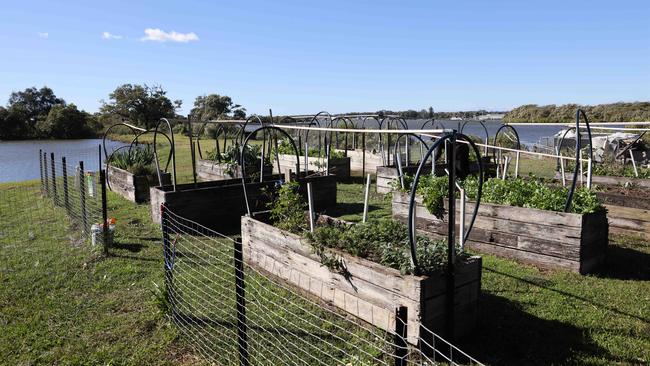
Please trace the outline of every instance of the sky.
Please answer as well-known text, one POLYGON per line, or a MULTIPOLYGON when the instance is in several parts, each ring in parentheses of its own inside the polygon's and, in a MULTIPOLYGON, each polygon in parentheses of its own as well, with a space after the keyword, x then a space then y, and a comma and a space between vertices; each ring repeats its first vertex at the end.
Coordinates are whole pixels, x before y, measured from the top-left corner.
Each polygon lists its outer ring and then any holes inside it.
POLYGON ((476 110, 506 110, 522 104, 586 104, 650 100, 650 1, 520 1, 218 1, 4 1, 0 5, 0 104, 6 104, 10 92, 47 84, 59 96, 90 112, 96 112, 112 90, 123 83, 158 84, 166 89, 171 100, 183 100, 182 114, 189 112, 197 95, 215 93, 228 95, 251 113, 267 114, 270 107, 274 114, 314 114, 323 110, 333 113, 360 111, 422 109, 431 106, 437 111, 476 110))

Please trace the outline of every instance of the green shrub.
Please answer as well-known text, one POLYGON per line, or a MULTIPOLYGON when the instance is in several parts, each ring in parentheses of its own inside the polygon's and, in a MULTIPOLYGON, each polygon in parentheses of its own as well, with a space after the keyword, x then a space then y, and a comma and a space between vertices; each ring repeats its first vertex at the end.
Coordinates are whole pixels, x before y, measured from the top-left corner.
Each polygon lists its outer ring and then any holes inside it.
POLYGON ((307 223, 305 219, 305 212, 307 205, 305 201, 298 191, 299 187, 298 182, 290 182, 282 185, 272 199, 268 206, 270 209, 270 216, 271 220, 276 227, 293 233, 300 234, 307 228, 307 223))

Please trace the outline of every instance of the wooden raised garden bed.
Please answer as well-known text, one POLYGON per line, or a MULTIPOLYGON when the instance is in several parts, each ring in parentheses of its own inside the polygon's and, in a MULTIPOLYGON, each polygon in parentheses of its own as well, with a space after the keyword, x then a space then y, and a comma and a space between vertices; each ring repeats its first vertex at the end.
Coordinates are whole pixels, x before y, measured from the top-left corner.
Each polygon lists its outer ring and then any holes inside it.
MULTIPOLYGON (((350 157, 345 157, 343 158, 335 158, 329 159, 329 170, 331 175, 335 175, 336 177, 345 179, 350 177, 350 157)), ((278 158, 280 166, 280 170, 278 170, 277 162, 273 156, 272 158, 275 172, 284 174, 287 170, 296 171, 296 156, 287 154, 278 154, 278 158)), ((309 157, 308 160, 308 170, 313 171, 325 171, 327 166, 325 158, 309 157)), ((300 167, 301 171, 304 170, 304 156, 300 156, 300 167)))
MULTIPOLYGON (((474 227, 466 244, 470 248, 482 252, 513 259, 540 267, 565 269, 583 274, 591 272, 603 262, 608 244, 608 224, 605 212, 585 214, 566 213, 485 203, 481 203, 474 227)), ((421 198, 417 196, 416 227, 433 236, 447 236, 447 222, 446 215, 441 219, 430 213, 422 204, 421 198)), ((409 194, 394 191, 392 206, 393 217, 403 221, 408 220, 409 194)), ((474 207, 474 203, 468 203, 466 209, 466 223, 470 220, 474 207)), ((456 208, 460 211, 460 203, 457 199, 456 208)))
MULTIPOLYGON (((645 179, 615 176, 592 176, 592 183, 601 187, 595 187, 597 197, 602 201, 608 211, 607 215, 610 231, 615 234, 641 237, 650 240, 650 179, 645 179)), ((564 173, 568 185, 573 178, 572 173, 564 173)), ((556 173, 556 179, 561 179, 561 173, 556 173)), ((587 178, 583 178, 585 182, 587 178)))
MULTIPOLYGON (((202 159, 197 159, 196 164, 196 168, 197 176, 200 181, 212 181, 236 178, 241 178, 241 170, 237 167, 231 168, 228 163, 221 163, 210 160, 202 159)), ((247 175, 250 176, 255 175, 259 176, 259 166, 255 168, 253 167, 247 169, 247 175)), ((271 175, 273 170, 272 166, 265 166, 264 171, 264 175, 271 175)))
MULTIPOLYGON (((129 200, 133 202, 139 203, 148 201, 150 197, 150 187, 155 186, 159 184, 158 177, 156 174, 152 175, 135 175, 125 170, 109 165, 107 168, 107 173, 108 185, 112 191, 117 193, 129 200)), ((171 184, 171 174, 169 173, 161 172, 161 174, 163 185, 171 184)))
MULTIPOLYGON (((592 175, 592 182, 593 184, 609 186, 634 186, 639 187, 650 188, 650 179, 636 178, 632 177, 612 176, 606 176, 592 175)), ((569 172, 565 172, 565 178, 567 182, 571 182, 573 178, 573 171, 569 172)), ((561 172, 556 172, 555 178, 558 180, 561 180, 561 172)), ((586 177, 583 177, 584 182, 586 182, 586 177)), ((577 179, 580 179, 579 175, 577 179)))
MULTIPOLYGON (((391 166, 378 166, 376 169, 376 192, 384 194, 389 193, 394 190, 393 182, 395 182, 399 179, 399 175, 397 167, 391 166)), ((410 165, 408 166, 403 166, 402 169, 404 175, 409 175, 414 176, 419 165, 410 165)), ((444 173, 444 165, 436 165, 436 174, 440 175, 444 173)), ((429 174, 431 171, 431 166, 429 165, 423 168, 425 173, 429 174)))
MULTIPOLYGON (((354 150, 347 150, 347 156, 350 160, 350 167, 351 171, 359 172, 363 172, 364 162, 363 151, 360 149, 356 149, 354 150)), ((377 153, 373 153, 369 151, 366 151, 365 156, 365 173, 375 172, 377 167, 383 165, 383 161, 381 155, 377 153)), ((336 150, 339 151, 345 151, 343 150, 336 150)))
MULTIPOLYGON (((394 189, 393 182, 397 180, 399 176, 397 167, 393 166, 378 166, 376 170, 376 177, 377 193, 382 193, 384 194, 392 192, 394 189)), ((483 157, 484 162, 483 167, 486 177, 492 177, 496 175, 496 165, 491 162, 491 157, 483 157)), ((418 164, 406 166, 402 165, 402 170, 405 175, 414 176, 418 168, 418 164)), ((436 166, 436 175, 441 175, 445 174, 445 169, 446 165, 437 163, 436 166)), ((470 162, 469 171, 470 174, 474 174, 478 172, 478 164, 470 162)), ((427 174, 431 172, 431 166, 429 164, 424 166, 423 172, 427 174)))
MULTIPOLYGON (((407 308, 408 342, 417 345, 421 324, 440 335, 445 335, 446 313, 446 277, 441 274, 429 276, 402 275, 398 270, 341 252, 334 251, 344 262, 349 276, 332 272, 322 264, 306 239, 249 217, 241 217, 243 255, 246 262, 277 277, 298 288, 377 327, 389 331, 395 331, 395 313, 397 308, 403 306, 407 308)), ((482 266, 481 257, 473 257, 456 265, 455 286, 455 337, 462 337, 473 328, 477 320, 482 266)))
MULTIPOLYGON (((247 213, 241 179, 228 179, 217 181, 182 184, 176 186, 175 192, 172 186, 156 187, 151 188, 151 211, 153 222, 160 223, 161 218, 160 207, 163 202, 176 214, 186 218, 216 231, 226 230, 233 231, 239 227, 240 217, 247 213)), ((323 210, 336 205, 337 190, 335 176, 313 176, 311 177, 298 179, 300 186, 299 191, 303 196, 307 196, 306 182, 312 182, 314 196, 314 204, 317 210, 323 210)), ((273 187, 283 176, 277 175, 269 177, 275 180, 263 182, 253 182, 247 183, 248 201, 253 211, 264 211, 269 198, 261 193, 263 189, 273 187)))
POLYGON ((641 237, 650 240, 650 189, 644 187, 634 186, 628 188, 619 186, 610 186, 601 191, 596 191, 596 195, 605 205, 608 211, 607 216, 611 232, 616 234, 641 237))

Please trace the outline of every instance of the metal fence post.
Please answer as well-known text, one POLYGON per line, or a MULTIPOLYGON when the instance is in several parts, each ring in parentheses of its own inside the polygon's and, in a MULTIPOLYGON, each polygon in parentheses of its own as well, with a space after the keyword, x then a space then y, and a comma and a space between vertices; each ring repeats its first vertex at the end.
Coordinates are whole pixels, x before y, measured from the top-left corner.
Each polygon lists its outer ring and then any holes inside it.
POLYGON ((63 183, 64 203, 65 207, 68 214, 68 216, 70 211, 69 200, 68 177, 67 170, 66 158, 62 157, 62 167, 63 183))
POLYGON ((39 171, 41 187, 41 193, 44 193, 44 183, 43 166, 42 153, 42 149, 39 149, 39 171))
POLYGON ((449 174, 448 187, 448 232, 447 243, 448 247, 447 260, 447 273, 446 296, 447 300, 446 307, 446 315, 447 337, 452 342, 454 338, 454 329, 455 325, 454 312, 455 269, 455 261, 456 257, 455 248, 455 214, 456 164, 456 133, 454 130, 451 137, 447 140, 449 143, 446 148, 447 166, 449 174))
POLYGON ((45 193, 46 196, 49 197, 49 181, 47 165, 47 154, 45 151, 42 156, 43 166, 44 177, 45 193))
POLYGON ((394 366, 406 366, 406 358, 408 354, 408 346, 406 341, 407 337, 407 307, 402 306, 397 308, 396 307, 395 320, 395 333, 394 337, 395 349, 395 359, 394 366))
POLYGON ((107 213, 107 208, 106 185, 106 173, 104 169, 100 169, 100 178, 101 196, 103 227, 102 225, 103 231, 102 230, 103 238, 103 247, 104 255, 108 255, 109 237, 109 229, 107 213))
POLYGON ((85 177, 84 166, 83 161, 79 161, 79 173, 78 171, 79 178, 80 205, 81 213, 81 217, 82 231, 87 238, 88 230, 86 212, 86 196, 85 177))
POLYGON ((58 205, 57 187, 56 183, 56 179, 55 160, 54 153, 51 153, 50 157, 51 159, 51 165, 52 183, 52 187, 53 201, 55 205, 58 205))
POLYGON ((243 250, 242 243, 238 241, 234 241, 234 253, 236 285, 236 300, 237 324, 239 362, 240 366, 249 366, 248 355, 247 328, 246 321, 245 284, 243 262, 243 250))

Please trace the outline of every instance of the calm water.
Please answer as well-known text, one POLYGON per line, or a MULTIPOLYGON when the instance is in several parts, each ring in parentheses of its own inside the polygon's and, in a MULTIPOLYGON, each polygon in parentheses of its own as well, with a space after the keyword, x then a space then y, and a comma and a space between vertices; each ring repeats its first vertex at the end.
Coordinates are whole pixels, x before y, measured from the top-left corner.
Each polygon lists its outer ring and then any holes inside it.
MULTIPOLYGON (((48 153, 48 161, 50 157, 49 153, 55 153, 55 159, 60 162, 61 157, 66 156, 68 166, 76 166, 79 161, 84 161, 84 166, 87 171, 96 171, 99 165, 98 156, 99 156, 98 147, 101 143, 101 139, 82 139, 80 140, 36 140, 14 141, 0 141, 0 182, 7 182, 40 179, 38 154, 40 149, 48 153)), ((107 148, 109 152, 124 144, 114 141, 107 141, 107 148)))

